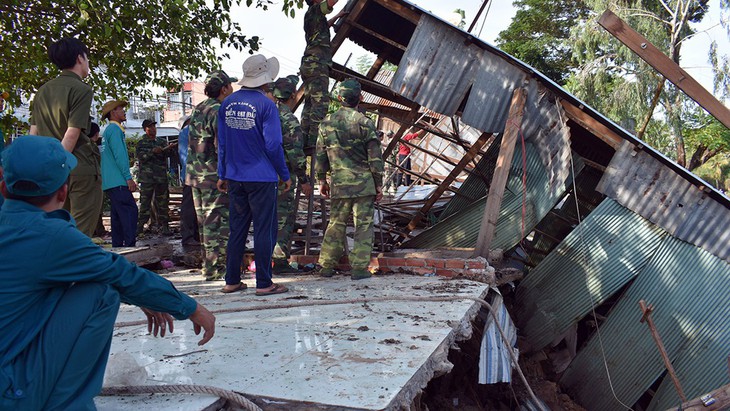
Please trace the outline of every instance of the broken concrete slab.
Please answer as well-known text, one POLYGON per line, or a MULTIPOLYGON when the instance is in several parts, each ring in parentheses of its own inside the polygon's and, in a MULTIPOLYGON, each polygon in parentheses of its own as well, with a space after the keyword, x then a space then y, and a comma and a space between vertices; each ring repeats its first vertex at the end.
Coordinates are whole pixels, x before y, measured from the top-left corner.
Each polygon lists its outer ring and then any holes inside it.
MULTIPOLYGON (((190 323, 177 322, 175 332, 161 339, 149 336, 144 325, 116 328, 111 353, 128 352, 148 374, 147 384, 196 384, 213 386, 242 393, 266 409, 301 409, 304 405, 318 409, 355 409, 370 410, 391 409, 407 406, 432 378, 450 370, 451 366, 447 359, 448 350, 458 341, 471 336, 471 322, 481 306, 469 298, 483 298, 489 290, 485 284, 464 280, 448 280, 443 278, 402 275, 378 276, 356 283, 343 275, 327 279, 311 276, 289 277, 277 280, 292 289, 289 293, 266 297, 255 297, 252 291, 229 295, 219 293, 222 282, 201 282, 200 277, 186 270, 168 275, 179 289, 192 295, 217 314, 216 336, 205 347, 199 347, 190 323), (427 301, 430 297, 458 297, 453 301, 427 301), (349 302, 369 298, 389 298, 393 301, 349 302), (312 305, 282 308, 287 305, 308 303, 312 305)), ((129 397, 97 397, 99 410, 118 409, 129 404, 129 397)), ((120 310, 118 325, 145 318, 137 308, 125 306, 120 310)), ((136 409, 160 409, 159 394, 134 402, 136 409)), ((200 402, 190 403, 183 401, 177 410, 201 409, 200 402)), ((179 403, 167 396, 162 404, 179 403)), ((254 287, 254 280, 246 279, 250 289, 254 287)), ((212 405, 218 398, 206 397, 212 405)))

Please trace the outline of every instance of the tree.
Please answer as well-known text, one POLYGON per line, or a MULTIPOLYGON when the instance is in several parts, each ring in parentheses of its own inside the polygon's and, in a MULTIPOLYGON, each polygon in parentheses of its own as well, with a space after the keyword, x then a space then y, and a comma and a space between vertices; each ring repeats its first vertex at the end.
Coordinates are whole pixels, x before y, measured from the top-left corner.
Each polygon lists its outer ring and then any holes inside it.
MULTIPOLYGON (((638 125, 636 135, 661 148, 668 134, 670 144, 664 153, 673 158, 681 165, 692 170, 728 147, 718 142, 710 143, 711 133, 702 138, 695 136, 689 142, 685 137, 688 130, 684 125, 691 116, 698 117, 693 111, 696 104, 625 46, 596 24, 595 20, 608 7, 675 62, 679 63, 683 41, 696 33, 689 23, 701 21, 707 11, 707 0, 654 0, 642 2, 621 1, 609 4, 606 0, 587 0, 586 4, 593 10, 588 23, 576 26, 571 35, 573 45, 573 57, 581 68, 571 76, 567 84, 568 89, 611 118, 620 122, 630 120, 638 125), (721 148, 717 152, 709 147, 721 148)), ((717 56, 717 50, 711 51, 710 60, 715 70, 717 82, 716 89, 727 88, 727 76, 723 77, 723 62, 727 65, 727 57, 717 56)), ((694 133, 705 133, 704 128, 697 128, 694 133)), ((730 4, 721 1, 721 7, 728 8, 730 4)))
MULTIPOLYGON (((369 71, 372 66, 373 66, 374 62, 373 58, 370 55, 364 54, 357 57, 355 61, 355 71, 362 75, 366 75, 369 71)), ((387 61, 382 64, 381 70, 388 70, 394 72, 397 70, 397 66, 387 61)))
MULTIPOLYGON (((4 57, 0 63, 0 90, 11 90, 11 101, 16 105, 20 103, 21 96, 27 97, 41 85, 58 74, 58 70, 47 60, 47 46, 62 37, 77 37, 89 47, 92 73, 88 80, 99 98, 128 96, 134 93, 150 97, 145 91, 150 84, 170 89, 181 82, 181 77, 194 78, 219 66, 221 58, 229 56, 218 53, 219 47, 232 47, 240 51, 247 49, 251 52, 258 49, 258 37, 242 35, 240 26, 231 20, 232 6, 241 6, 242 0, 209 1, 205 0, 38 0, 30 2, 17 0, 5 0, 0 5, 0 48, 4 57)), ((302 0, 285 0, 282 9, 287 14, 293 16, 295 8, 302 8, 302 0)), ((266 8, 273 4, 271 0, 246 0, 245 5, 266 8)))
POLYGON ((527 63, 559 84, 564 84, 569 75, 577 66, 571 61, 570 52, 571 46, 568 42, 570 35, 571 28, 585 20, 588 15, 589 9, 582 0, 517 0, 513 3, 517 9, 516 14, 508 28, 500 33, 496 43, 501 49, 527 63))

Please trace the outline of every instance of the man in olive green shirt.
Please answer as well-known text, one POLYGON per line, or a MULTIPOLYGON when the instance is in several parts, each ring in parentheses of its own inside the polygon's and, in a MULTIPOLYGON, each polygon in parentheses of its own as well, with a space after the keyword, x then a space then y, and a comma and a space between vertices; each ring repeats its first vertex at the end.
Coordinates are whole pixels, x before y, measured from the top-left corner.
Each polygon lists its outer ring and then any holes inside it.
POLYGON ((90 124, 90 115, 93 92, 92 88, 81 80, 89 75, 88 48, 76 38, 64 38, 48 47, 48 54, 52 62, 62 71, 59 76, 40 87, 32 103, 30 134, 58 138, 66 150, 74 154, 77 159, 78 165, 70 175, 69 192, 64 208, 69 211, 76 222, 78 229, 88 236, 92 236, 96 226, 103 198, 100 167, 94 155, 92 144, 87 134, 90 124))

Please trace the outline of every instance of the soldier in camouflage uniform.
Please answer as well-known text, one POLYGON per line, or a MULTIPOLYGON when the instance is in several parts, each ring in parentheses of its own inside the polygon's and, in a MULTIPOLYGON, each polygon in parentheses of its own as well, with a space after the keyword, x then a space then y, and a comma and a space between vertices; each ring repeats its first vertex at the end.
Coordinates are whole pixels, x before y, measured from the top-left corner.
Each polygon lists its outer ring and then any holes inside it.
POLYGON ((205 93, 208 98, 196 106, 190 118, 189 133, 189 150, 186 166, 186 185, 192 186, 193 200, 195 205, 204 253, 203 274, 208 281, 222 279, 226 270, 226 247, 230 232, 228 219, 229 213, 229 203, 227 194, 218 190, 216 184, 218 180, 217 168, 218 164, 217 136, 218 116, 221 101, 233 92, 231 83, 238 80, 228 76, 223 70, 211 72, 206 79, 205 93))
MULTIPOLYGON (((296 85, 299 79, 295 75, 277 79, 270 89, 278 108, 281 122, 283 146, 288 168, 290 172, 293 187, 297 187, 297 179, 301 184, 301 192, 308 197, 312 189, 306 174, 306 158, 303 151, 303 138, 300 124, 290 108, 293 103, 293 95, 296 90, 296 85)), ((272 273, 277 274, 291 271, 289 264, 291 235, 296 221, 297 205, 295 201, 296 196, 294 190, 280 191, 277 198, 277 213, 278 223, 277 240, 272 257, 274 264, 272 273)))
POLYGON ((316 142, 319 124, 327 113, 329 102, 329 69, 332 64, 332 59, 329 27, 344 13, 339 13, 328 22, 326 15, 332 12, 334 6, 338 0, 306 0, 308 9, 304 17, 304 27, 306 43, 306 47, 301 61, 300 74, 304 83, 304 105, 301 124, 303 134, 305 138, 305 147, 312 147, 316 142))
POLYGON ((367 270, 370 260, 373 243, 373 231, 374 201, 380 201, 382 193, 383 163, 380 142, 377 137, 374 123, 356 109, 361 97, 361 86, 355 79, 347 79, 338 86, 337 96, 343 107, 328 116, 321 122, 316 149, 316 176, 320 184, 320 191, 324 197, 331 197, 331 212, 329 224, 325 233, 319 259, 321 275, 328 277, 334 275, 334 270, 346 246, 346 228, 350 213, 354 216, 354 247, 349 257, 352 268, 352 279, 357 280, 370 277, 371 273, 367 270), (331 186, 326 181, 326 172, 330 172, 331 186))
POLYGON ((144 137, 137 144, 136 153, 139 165, 138 181, 140 189, 140 199, 139 218, 137 228, 137 235, 143 234, 145 224, 150 218, 150 210, 153 197, 160 226, 163 235, 170 235, 169 224, 169 212, 168 208, 169 198, 169 185, 167 173, 167 158, 173 156, 177 147, 176 143, 168 144, 166 140, 157 137, 156 122, 148 119, 143 121, 142 126, 145 132, 144 137))

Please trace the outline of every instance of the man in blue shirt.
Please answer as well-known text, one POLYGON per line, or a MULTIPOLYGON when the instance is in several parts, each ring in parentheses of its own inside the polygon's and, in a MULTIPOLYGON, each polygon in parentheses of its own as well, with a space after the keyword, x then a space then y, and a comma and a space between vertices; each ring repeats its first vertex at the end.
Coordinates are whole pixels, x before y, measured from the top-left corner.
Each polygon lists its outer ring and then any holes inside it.
POLYGON ((218 189, 229 193, 230 211, 229 219, 230 233, 227 249, 226 284, 222 291, 227 293, 246 289, 241 281, 241 268, 247 235, 252 221, 254 229, 254 245, 256 269, 256 295, 266 295, 282 293, 288 291, 286 287, 272 282, 271 259, 277 236, 277 213, 276 208, 277 188, 279 181, 283 182, 285 192, 292 187, 283 149, 281 126, 278 110, 274 102, 267 97, 265 93, 278 74, 279 64, 276 58, 267 59, 262 55, 253 55, 243 63, 243 79, 238 83, 242 88, 229 96, 222 102, 218 117, 218 189))
POLYGON ((181 130, 178 137, 178 152, 180 163, 180 180, 183 187, 183 192, 180 213, 180 230, 182 239, 181 242, 183 246, 190 245, 188 246, 200 245, 199 231, 191 186, 185 184, 186 174, 186 166, 189 146, 189 130, 190 116, 187 115, 180 119, 179 124, 181 130))
POLYGON ((102 120, 109 120, 109 124, 104 131, 102 140, 101 159, 102 189, 110 199, 112 247, 134 247, 136 243, 136 231, 138 220, 138 209, 132 193, 137 190, 137 185, 132 178, 129 166, 130 162, 126 142, 125 131, 122 124, 126 120, 125 101, 113 100, 104 104, 102 108, 102 120))
POLYGON ((176 290, 172 283, 156 274, 138 267, 118 255, 104 251, 77 229, 71 215, 62 208, 68 194, 69 173, 77 164, 76 158, 64 149, 60 141, 40 136, 22 136, 2 153, 4 181, 0 183, 0 190, 7 199, 0 210, 0 348, 0 409, 37 410, 94 410, 93 397, 100 392, 119 304, 123 302, 141 306, 148 319, 149 329, 164 336, 166 330, 173 331, 172 317, 192 320, 196 334, 205 329, 200 345, 207 343, 214 335, 215 317, 192 298, 176 290))

